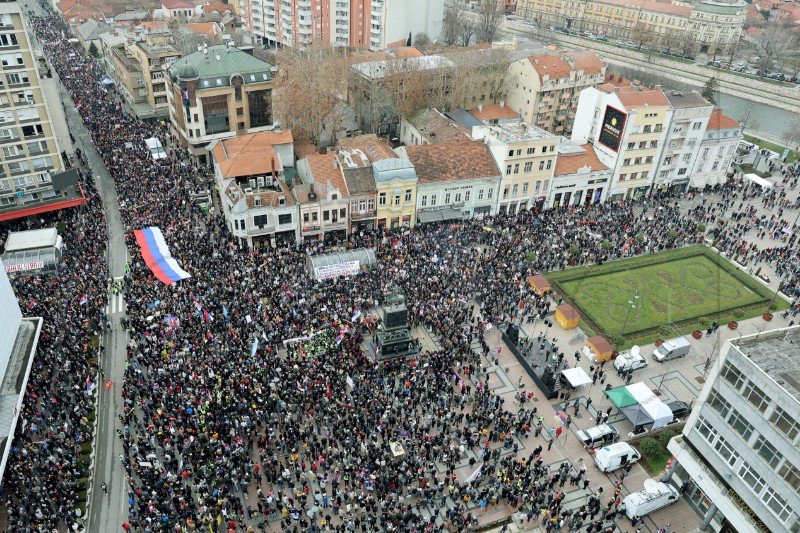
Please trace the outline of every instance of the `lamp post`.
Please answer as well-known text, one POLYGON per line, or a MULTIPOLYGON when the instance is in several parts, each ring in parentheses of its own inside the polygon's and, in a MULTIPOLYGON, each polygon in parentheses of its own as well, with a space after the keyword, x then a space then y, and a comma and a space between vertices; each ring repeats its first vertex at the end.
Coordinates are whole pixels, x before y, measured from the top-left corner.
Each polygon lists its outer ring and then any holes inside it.
POLYGON ((634 294, 633 299, 628 301, 629 306, 628 312, 621 331, 619 336, 622 336, 627 325, 631 313, 636 307, 638 303, 639 296, 638 295, 638 288, 634 294))

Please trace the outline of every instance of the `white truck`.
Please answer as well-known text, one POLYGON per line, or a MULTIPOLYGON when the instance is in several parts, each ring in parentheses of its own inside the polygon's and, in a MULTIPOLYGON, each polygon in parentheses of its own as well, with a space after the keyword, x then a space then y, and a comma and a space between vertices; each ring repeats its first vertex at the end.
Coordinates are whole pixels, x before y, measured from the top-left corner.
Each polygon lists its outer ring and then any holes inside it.
POLYGON ((641 455, 636 448, 625 442, 619 442, 597 449, 593 457, 596 465, 603 472, 611 472, 628 464, 633 464, 639 461, 641 455))
POLYGON ((647 479, 644 483, 644 488, 625 497, 623 501, 626 515, 630 518, 637 516, 641 517, 670 505, 678 501, 680 495, 679 491, 670 485, 650 479, 647 479))
POLYGON ((632 371, 649 366, 647 360, 641 355, 639 346, 634 346, 628 351, 618 354, 613 363, 615 368, 619 372, 632 371))

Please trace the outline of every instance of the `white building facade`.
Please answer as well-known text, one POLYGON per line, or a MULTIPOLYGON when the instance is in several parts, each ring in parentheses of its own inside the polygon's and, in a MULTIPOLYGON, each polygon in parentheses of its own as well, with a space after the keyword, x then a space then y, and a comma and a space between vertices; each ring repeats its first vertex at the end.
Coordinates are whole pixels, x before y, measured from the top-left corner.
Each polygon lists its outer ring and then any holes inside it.
POLYGON ((732 173, 732 167, 738 145, 743 138, 743 129, 740 123, 724 115, 721 109, 714 109, 702 138, 690 184, 691 187, 700 189, 708 185, 724 184, 732 173))

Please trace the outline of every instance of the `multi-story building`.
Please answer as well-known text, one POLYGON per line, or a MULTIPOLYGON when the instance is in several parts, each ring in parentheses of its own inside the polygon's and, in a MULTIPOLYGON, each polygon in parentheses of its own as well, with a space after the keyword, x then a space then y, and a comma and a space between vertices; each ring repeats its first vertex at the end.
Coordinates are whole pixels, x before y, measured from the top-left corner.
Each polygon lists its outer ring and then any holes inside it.
MULTIPOLYGON (((664 148, 654 174, 653 187, 654 194, 669 190, 673 192, 685 192, 689 185, 708 123, 714 106, 696 92, 667 91, 665 94, 673 110, 671 122, 667 130, 664 148)), ((698 176, 694 182, 702 181, 702 176, 698 176)))
POLYGON ((212 140, 229 138, 239 135, 273 129, 272 95, 273 83, 273 65, 233 46, 220 45, 207 47, 175 61, 168 69, 167 86, 171 130, 183 146, 202 163, 206 162, 208 145, 212 140))
POLYGON ((145 95, 144 100, 152 111, 147 118, 156 117, 167 117, 169 112, 166 84, 167 73, 169 66, 184 54, 168 41, 170 36, 169 32, 143 34, 133 41, 127 40, 124 46, 125 50, 139 66, 144 85, 145 95))
POLYGON ((301 223, 301 238, 305 241, 327 240, 333 241, 346 239, 349 232, 349 213, 350 199, 343 173, 342 163, 346 164, 346 157, 340 158, 339 154, 333 152, 326 154, 313 154, 298 161, 298 176, 302 181, 293 188, 293 193, 298 204, 301 223))
POLYGON ((401 157, 388 157, 373 163, 373 171, 378 194, 377 228, 382 229, 387 228, 395 228, 400 226, 411 227, 416 224, 416 198, 419 181, 415 166, 408 157, 401 155, 401 157))
POLYGON ((51 106, 61 106, 59 101, 47 101, 37 69, 37 61, 22 17, 20 4, 15 3, 0 3, 0 105, 0 212, 0 220, 6 220, 86 203, 78 183, 68 186, 54 179, 64 168, 59 144, 53 127, 51 106))
POLYGON ((551 132, 567 136, 571 133, 578 101, 579 94, 583 89, 604 82, 606 71, 606 66, 594 51, 585 50, 532 56, 513 62, 509 67, 507 105, 517 112, 527 122, 551 132))
POLYGON ((416 222, 420 223, 477 218, 496 214, 501 175, 486 145, 481 141, 456 141, 441 144, 400 147, 396 151, 403 157, 407 157, 413 165, 418 179, 416 197, 416 222))
POLYGON ((401 117, 400 130, 400 143, 407 145, 434 144, 459 140, 470 140, 471 138, 468 132, 457 123, 445 116, 435 108, 423 108, 406 117, 401 117))
POLYGON ((197 10, 195 3, 189 0, 161 0, 161 11, 163 16, 168 19, 176 19, 186 22, 196 14, 197 10))
POLYGON ((498 200, 498 213, 514 214, 522 209, 543 208, 549 192, 556 165, 557 150, 561 137, 521 121, 510 121, 504 123, 474 127, 472 135, 475 139, 483 139, 502 174, 500 193, 498 200))
POLYGON ((665 94, 659 89, 649 89, 636 85, 620 87, 608 82, 600 86, 584 89, 581 93, 571 140, 579 144, 591 143, 600 161, 613 170, 608 199, 614 201, 629 198, 637 198, 650 192, 655 171, 662 153, 673 110, 665 94))
POLYGON ((727 180, 732 170, 732 165, 739 143, 743 138, 742 127, 740 123, 724 115, 721 109, 715 108, 711 114, 700 145, 690 184, 692 188, 702 188, 708 185, 722 184, 727 180))
POLYGON ((669 442, 668 449, 676 457, 666 477, 684 487, 684 496, 703 519, 699 530, 751 532, 799 532, 800 526, 800 409, 800 326, 740 337, 725 343, 686 422, 682 434, 669 442))
POLYGON ((239 9, 245 29, 265 45, 303 47, 315 43, 377 50, 406 44, 410 34, 413 38, 419 33, 425 33, 433 40, 440 34, 444 0, 367 0, 359 3, 349 0, 239 0, 239 9))
POLYGON ((580 146, 567 139, 562 137, 559 144, 555 170, 551 187, 545 206, 549 208, 556 208, 601 203, 607 195, 608 188, 611 178, 611 170, 601 163, 591 145, 587 144, 580 146))
POLYGON ((653 46, 669 41, 674 49, 682 45, 681 41, 688 41, 687 52, 691 50, 718 54, 729 52, 737 41, 745 21, 747 4, 742 0, 702 0, 694 4, 645 0, 589 0, 585 2, 577 0, 518 0, 517 17, 533 21, 541 27, 553 26, 559 28, 593 32, 604 35, 609 39, 630 39, 653 46))
POLYGON ((272 245, 279 241, 295 243, 299 237, 297 204, 286 182, 287 170, 294 167, 293 137, 290 131, 264 132, 231 138, 215 140, 209 148, 213 156, 216 188, 219 192, 221 207, 229 230, 240 246, 257 247, 272 245))

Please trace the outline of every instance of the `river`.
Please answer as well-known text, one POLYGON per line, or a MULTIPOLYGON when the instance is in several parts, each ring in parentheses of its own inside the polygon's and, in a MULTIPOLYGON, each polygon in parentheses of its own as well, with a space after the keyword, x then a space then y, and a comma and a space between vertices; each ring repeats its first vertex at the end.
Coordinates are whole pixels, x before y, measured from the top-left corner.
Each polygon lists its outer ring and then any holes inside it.
POLYGON ((735 96, 719 93, 719 103, 725 115, 741 122, 747 120, 747 126, 751 129, 764 132, 785 139, 790 129, 800 127, 800 113, 794 113, 760 103, 754 102, 735 96))

